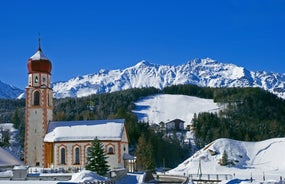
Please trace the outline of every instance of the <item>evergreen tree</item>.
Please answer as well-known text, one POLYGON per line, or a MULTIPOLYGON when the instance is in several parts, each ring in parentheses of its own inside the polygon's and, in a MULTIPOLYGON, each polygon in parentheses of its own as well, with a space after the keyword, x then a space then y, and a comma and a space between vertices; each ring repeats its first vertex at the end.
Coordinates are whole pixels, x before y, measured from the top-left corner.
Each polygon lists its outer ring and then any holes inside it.
POLYGON ((11 116, 10 121, 13 123, 14 127, 14 128, 18 129, 18 132, 17 139, 20 144, 21 147, 24 147, 25 128, 25 123, 24 119, 25 113, 24 109, 22 109, 16 108, 12 115, 12 118, 11 116))
POLYGON ((14 111, 14 112, 11 118, 11 122, 13 123, 14 127, 14 128, 18 129, 20 125, 21 121, 18 108, 14 111))
POLYGON ((9 130, 6 130, 0 129, 1 138, 0 141, 0 147, 9 147, 9 143, 10 137, 9 130))
POLYGON ((220 161, 220 165, 224 166, 228 164, 228 156, 225 150, 224 151, 222 157, 220 161))
POLYGON ((109 165, 108 165, 106 160, 107 158, 105 154, 103 144, 96 138, 92 141, 92 145, 90 149, 90 152, 87 158, 87 162, 86 169, 88 170, 97 172, 98 174, 103 176, 106 175, 109 169, 109 165))
POLYGON ((145 136, 143 135, 139 137, 138 143, 135 152, 135 154, 137 158, 137 165, 139 169, 144 170, 154 170, 155 166, 154 160, 153 153, 152 145, 146 141, 145 136))

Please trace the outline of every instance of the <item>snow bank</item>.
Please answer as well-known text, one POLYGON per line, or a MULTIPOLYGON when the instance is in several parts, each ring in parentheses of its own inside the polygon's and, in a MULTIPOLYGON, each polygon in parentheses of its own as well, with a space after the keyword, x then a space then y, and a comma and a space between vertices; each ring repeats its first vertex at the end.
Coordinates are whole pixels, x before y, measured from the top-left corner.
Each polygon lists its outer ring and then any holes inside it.
POLYGON ((13 176, 13 172, 10 170, 6 170, 8 171, 4 171, 0 172, 0 178, 3 177, 1 178, 6 177, 8 177, 6 178, 11 177, 13 176))
POLYGON ((85 182, 102 181, 107 181, 108 179, 104 177, 99 175, 95 172, 90 171, 86 170, 83 170, 79 172, 72 175, 72 177, 70 181, 73 182, 85 182))

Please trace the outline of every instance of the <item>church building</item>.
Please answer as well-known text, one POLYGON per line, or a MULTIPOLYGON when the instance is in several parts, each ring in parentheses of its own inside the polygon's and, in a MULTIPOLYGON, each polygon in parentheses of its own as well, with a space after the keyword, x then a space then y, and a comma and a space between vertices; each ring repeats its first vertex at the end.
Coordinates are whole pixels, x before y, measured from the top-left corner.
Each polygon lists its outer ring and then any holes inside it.
POLYGON ((110 169, 128 167, 128 161, 133 158, 128 154, 128 138, 125 126, 125 119, 99 120, 77 121, 53 121, 53 91, 51 85, 51 77, 52 63, 44 54, 40 46, 40 40, 37 52, 28 59, 28 85, 26 89, 25 130, 24 161, 28 166, 38 166, 48 168, 63 168, 67 169, 82 168, 86 167, 87 159, 91 145, 91 141, 96 138, 104 145, 104 149, 107 157, 107 161, 110 169))

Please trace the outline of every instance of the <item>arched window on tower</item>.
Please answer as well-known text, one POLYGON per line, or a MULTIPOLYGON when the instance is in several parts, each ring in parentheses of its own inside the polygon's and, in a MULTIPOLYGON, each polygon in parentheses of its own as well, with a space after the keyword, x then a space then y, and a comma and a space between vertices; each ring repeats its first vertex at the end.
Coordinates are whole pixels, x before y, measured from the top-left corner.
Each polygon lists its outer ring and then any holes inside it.
POLYGON ((60 151, 60 164, 64 164, 62 165, 66 164, 66 157, 65 159, 66 155, 66 151, 65 148, 61 148, 60 151))
POLYGON ((35 83, 38 83, 38 76, 36 76, 35 79, 35 83))
POLYGON ((39 91, 35 91, 33 94, 33 105, 35 106, 40 105, 40 95, 39 91))
POLYGON ((78 146, 77 148, 75 148, 74 152, 75 150, 75 163, 73 164, 80 164, 80 150, 78 146))

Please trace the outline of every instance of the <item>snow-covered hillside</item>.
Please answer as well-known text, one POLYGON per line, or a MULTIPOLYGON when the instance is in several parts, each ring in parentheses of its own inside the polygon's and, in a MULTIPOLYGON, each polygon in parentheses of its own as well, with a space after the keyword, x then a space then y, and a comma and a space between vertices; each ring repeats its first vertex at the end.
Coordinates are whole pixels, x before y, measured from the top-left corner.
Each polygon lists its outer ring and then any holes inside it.
POLYGON ((285 99, 285 74, 272 73, 263 71, 259 72, 250 71, 242 67, 230 64, 221 63, 211 59, 207 58, 205 59, 197 59, 178 66, 153 64, 143 60, 134 66, 125 69, 111 70, 101 70, 97 73, 76 77, 64 82, 57 82, 53 84, 54 95, 56 98, 71 97, 79 97, 101 93, 118 91, 131 88, 152 87, 160 89, 168 86, 180 84, 193 84, 204 87, 206 86, 211 87, 259 87, 269 91, 285 99))
POLYGON ((157 95, 151 96, 144 98, 139 101, 135 102, 136 107, 133 111, 138 117, 139 121, 145 122, 149 122, 151 124, 155 123, 156 124, 160 123, 161 121, 166 122, 176 119, 180 119, 185 121, 185 125, 190 124, 195 112, 198 115, 199 112, 213 112, 219 110, 219 107, 217 103, 214 103, 212 99, 205 99, 191 96, 181 95, 174 95, 164 94, 162 95, 157 95))
POLYGON ((13 165, 13 164, 17 165, 21 165, 23 164, 19 159, 12 155, 13 154, 8 151, 0 147, 0 166, 3 165, 13 165))
MULTIPOLYGON (((14 128, 12 123, 1 123, 0 126, 0 130, 7 131, 9 132, 10 137, 9 144, 10 144, 9 148, 5 148, 5 149, 0 147, 0 166, 3 165, 16 164, 18 165, 23 164, 20 160, 19 158, 22 157, 22 151, 20 147, 19 149, 19 144, 17 138, 18 130, 14 128)), ((0 140, 2 137, 2 135, 0 131, 0 140)))
POLYGON ((199 165, 199 160, 201 160, 201 168, 202 174, 230 174, 237 178, 243 179, 246 178, 250 178, 251 174, 254 179, 262 181, 264 175, 268 179, 270 178, 278 181, 280 178, 280 176, 284 177, 285 169, 285 161, 284 157, 285 149, 285 138, 276 138, 258 142, 247 142, 239 141, 228 139, 219 139, 207 145, 188 159, 183 162, 176 168, 170 171, 169 170, 169 174, 177 174, 181 175, 188 174, 197 174, 198 169, 199 165), (234 163, 233 165, 229 166, 221 166, 219 163, 224 151, 225 151, 228 156, 228 161, 234 163))

